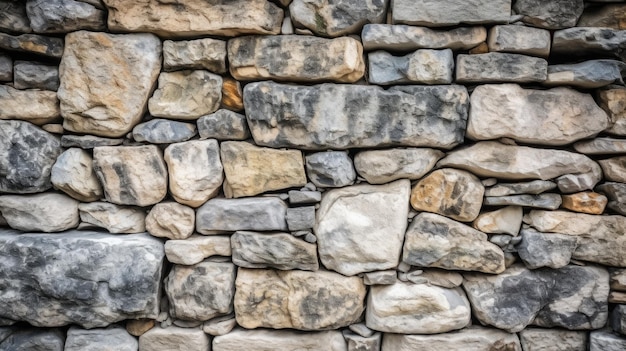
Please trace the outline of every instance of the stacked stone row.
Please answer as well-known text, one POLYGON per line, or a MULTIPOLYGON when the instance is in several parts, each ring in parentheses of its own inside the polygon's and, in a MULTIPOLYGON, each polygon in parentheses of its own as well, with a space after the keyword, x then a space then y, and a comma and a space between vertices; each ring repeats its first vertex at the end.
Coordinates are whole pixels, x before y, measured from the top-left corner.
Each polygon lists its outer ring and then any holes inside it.
POLYGON ((363 350, 623 350, 626 346, 626 90, 623 86, 626 7, 624 1, 538 0, 340 0, 330 1, 282 0, 181 1, 77 0, 22 1, 0 0, 0 228, 0 321, 0 349, 15 350, 363 350))

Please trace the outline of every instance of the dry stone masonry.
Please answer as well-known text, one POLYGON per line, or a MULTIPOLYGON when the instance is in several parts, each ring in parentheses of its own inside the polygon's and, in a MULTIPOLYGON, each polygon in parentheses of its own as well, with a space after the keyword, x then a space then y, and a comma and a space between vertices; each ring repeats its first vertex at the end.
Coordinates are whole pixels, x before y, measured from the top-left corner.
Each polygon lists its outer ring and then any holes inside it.
POLYGON ((0 0, 0 351, 98 351, 414 351, 625 351, 626 347, 626 0, 0 0))

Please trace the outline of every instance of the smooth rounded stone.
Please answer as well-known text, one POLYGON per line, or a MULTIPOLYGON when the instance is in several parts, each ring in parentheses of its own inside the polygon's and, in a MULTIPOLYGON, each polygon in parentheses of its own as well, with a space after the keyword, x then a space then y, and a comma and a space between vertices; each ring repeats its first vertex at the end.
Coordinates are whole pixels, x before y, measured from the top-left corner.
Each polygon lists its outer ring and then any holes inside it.
POLYGON ((70 148, 59 155, 51 170, 51 182, 55 189, 61 190, 68 195, 80 201, 87 202, 95 201, 101 199, 103 195, 103 191, 94 171, 93 166, 93 159, 89 153, 79 148, 70 148))
POLYGON ((340 331, 328 331, 303 333, 298 331, 282 330, 249 330, 238 328, 225 335, 213 338, 213 351, 237 351, 241 350, 254 351, 266 351, 270 350, 293 351, 303 350, 312 351, 348 351, 346 343, 340 331))
POLYGON ((432 169, 438 160, 442 158, 445 154, 439 150, 423 148, 409 148, 403 149, 397 148, 395 149, 362 151, 356 154, 354 161, 354 165, 358 174, 371 184, 384 184, 396 180, 405 178, 412 180, 416 180, 421 178, 432 169))
POLYGON ((227 236, 211 236, 193 235, 185 239, 179 240, 180 239, 168 240, 165 243, 165 253, 169 262, 181 265, 193 265, 201 262, 205 259, 214 256, 231 256, 231 239, 227 236))
POLYGON ((107 146, 95 147, 93 152, 94 158, 94 168, 97 176, 103 186, 105 197, 108 202, 123 205, 148 206, 160 202, 167 195, 167 169, 160 150, 156 145, 147 145, 145 146, 129 146, 111 147, 107 146))
POLYGON ((251 268, 271 268, 281 270, 291 270, 295 269, 311 271, 317 271, 319 267, 317 251, 317 246, 286 233, 261 233, 253 232, 239 231, 231 236, 232 258, 233 263, 240 267, 251 268))
POLYGON ((451 49, 438 50, 422 49, 407 55, 398 57, 384 51, 376 51, 368 54, 369 70, 369 83, 383 85, 388 85, 402 83, 441 84, 451 84, 453 80, 454 59, 451 49))
POLYGON ((626 88, 620 87, 601 90, 597 93, 598 102, 600 106, 609 116, 609 126, 606 130, 607 133, 615 135, 626 135, 626 88))
POLYGON ((257 231, 287 231, 286 215, 287 205, 283 201, 278 198, 272 197, 251 197, 253 198, 233 199, 212 199, 208 201, 197 210, 196 215, 196 231, 202 234, 213 234, 217 232, 246 230, 257 231))
POLYGON ((612 84, 623 84, 623 80, 622 75, 626 73, 626 63, 615 60, 591 60, 580 63, 572 64, 549 65, 548 70, 548 74, 547 78, 543 83, 549 86, 565 85, 588 89, 598 88, 612 84))
POLYGON ((626 31, 607 28, 581 27, 576 27, 555 31, 553 36, 552 53, 573 56, 578 56, 592 54, 598 54, 617 57, 623 59, 626 57, 623 52, 626 47, 626 31))
POLYGON ((245 85, 244 94, 247 118, 255 142, 260 145, 275 147, 294 147, 311 150, 340 149, 391 146, 423 146, 449 149, 463 142, 469 104, 469 98, 465 87, 456 85, 448 86, 397 86, 384 90, 379 87, 371 86, 327 84, 308 86, 296 86, 279 84, 271 82, 256 82, 245 85), (304 110, 299 106, 308 106, 304 110), (283 102, 290 101, 290 105, 283 102))
MULTIPOLYGON (((0 53, 0 82, 12 82, 13 80, 13 59, 9 56, 3 53, 0 53)), ((10 0, 8 4, 11 4, 10 0)), ((0 5, 2 4, 1 2, 0 5)))
POLYGON ((200 117, 197 121, 197 125, 200 136, 202 139, 213 138, 219 140, 245 140, 250 138, 250 132, 247 124, 245 115, 224 109, 220 109, 213 113, 200 117))
POLYGON ((460 221, 469 222, 474 220, 479 214, 483 200, 484 188, 479 179, 471 173, 465 171, 454 169, 438 169, 420 180, 412 189, 410 200, 411 206, 418 211, 425 211, 439 214, 460 221))
POLYGON ((485 177, 495 177, 507 180, 523 180, 532 179, 547 180, 568 174, 589 174, 596 184, 602 178, 600 166, 586 156, 561 150, 551 149, 539 149, 523 146, 507 145, 492 141, 483 141, 463 149, 450 152, 446 157, 438 162, 437 167, 452 167, 467 170, 478 176, 485 177))
POLYGON ((41 193, 31 195, 6 195, 0 196, 0 211, 10 227, 17 230, 26 231, 58 232, 74 228, 79 224, 78 201, 63 194, 51 193, 41 193))
POLYGON ((296 27, 303 27, 308 29, 318 35, 330 37, 335 37, 352 34, 358 34, 364 25, 370 23, 383 23, 386 18, 386 10, 389 0, 369 0, 365 1, 357 0, 318 0, 314 1, 300 0, 294 0, 289 7, 289 14, 296 27))
POLYGON ((134 319, 126 321, 126 329, 130 335, 137 336, 137 337, 142 335, 146 332, 151 329, 155 326, 155 320, 142 318, 143 319, 134 319))
POLYGON ((609 4, 608 5, 586 8, 579 20, 576 26, 583 27, 601 27, 621 30, 626 29, 626 4, 609 4))
POLYGON ((402 25, 378 24, 366 24, 363 28, 361 35, 364 49, 368 51, 377 50, 402 51, 413 51, 419 49, 444 49, 448 48, 454 50, 468 50, 478 45, 487 39, 487 32, 485 28, 481 26, 455 28, 447 30, 439 30, 421 27, 402 25))
POLYGON ((155 33, 162 37, 194 37, 211 35, 224 36, 235 36, 243 34, 279 34, 284 11, 271 2, 264 0, 250 0, 216 1, 208 3, 203 0, 178 0, 175 7, 170 3, 154 0, 146 0, 131 2, 124 0, 103 0, 108 10, 108 28, 113 31, 132 32, 148 32, 155 33))
POLYGON ((255 195, 270 191, 303 186, 307 183, 302 152, 294 149, 286 150, 278 150, 269 148, 259 147, 247 142, 227 141, 221 143, 221 158, 224 168, 225 177, 224 190, 226 197, 235 198, 255 195))
POLYGON ((532 26, 548 29, 561 29, 576 26, 578 19, 582 14, 584 9, 584 0, 517 0, 513 7, 513 11, 517 14, 523 16, 522 21, 532 26))
MULTIPOLYGON (((457 331, 434 335, 417 335, 385 334, 382 345, 382 351, 402 351, 425 350, 459 350, 472 351, 495 350, 522 351, 519 340, 516 334, 511 334, 495 329, 473 326, 457 331)), ((527 351, 534 351, 530 349, 527 351)))
POLYGON ((599 160, 598 162, 602 168, 604 174, 604 178, 607 180, 617 182, 626 183, 626 156, 620 156, 603 160, 599 160))
POLYGON ((104 327, 122 320, 138 318, 156 318, 158 314, 164 256, 162 242, 146 234, 116 235, 87 231, 70 231, 53 235, 37 233, 25 234, 7 230, 0 232, 0 267, 3 279, 0 287, 4 293, 0 296, 0 317, 5 320, 24 321, 38 327, 52 327, 76 324, 85 328, 104 327))
POLYGON ((317 220, 315 231, 318 241, 318 250, 322 264, 327 268, 348 276, 360 273, 394 268, 398 265, 407 224, 407 217, 409 208, 410 180, 399 180, 385 185, 357 185, 328 191, 324 195, 317 213, 317 220))
POLYGON ((195 225, 195 213, 193 209, 184 205, 174 202, 161 202, 152 207, 145 219, 145 228, 153 236, 176 240, 181 239, 185 239, 192 235, 195 225))
POLYGON ((509 206, 493 211, 481 213, 472 224, 474 228, 485 233, 492 234, 508 234, 514 236, 518 234, 522 224, 523 210, 521 206, 509 206))
POLYGON ((219 108, 222 95, 221 91, 222 87, 222 77, 204 70, 184 70, 186 71, 168 72, 163 72, 159 75, 158 82, 158 87, 148 101, 148 109, 151 115, 159 117, 188 120, 195 120, 204 115, 214 112, 219 108))
POLYGON ((593 192, 581 192, 568 195, 562 195, 562 201, 563 199, 562 207, 571 211, 598 215, 603 213, 609 199, 604 195, 593 192))
POLYGON ((99 137, 91 135, 71 135, 67 134, 61 136, 61 146, 67 148, 78 147, 84 149, 92 149, 99 146, 115 146, 122 145, 125 139, 119 138, 107 138, 99 137))
POLYGON ((520 206, 533 208, 548 209, 554 210, 560 208, 562 201, 560 194, 544 193, 545 194, 533 195, 525 194, 521 195, 499 196, 496 197, 486 196, 483 201, 483 205, 490 206, 520 206))
POLYGON ((172 318, 191 321, 205 321, 218 316, 232 313, 232 304, 234 293, 234 287, 236 266, 229 262, 218 262, 204 261, 192 266, 186 266, 174 265, 165 284, 165 289, 169 302, 169 312, 172 318))
POLYGON ((392 13, 392 23, 397 24, 420 25, 433 27, 450 26, 456 25, 461 23, 468 24, 497 23, 508 23, 511 12, 511 0, 446 0, 442 1, 418 0, 394 0, 391 7, 392 13))
POLYGON ((53 122, 60 117, 59 102, 56 92, 47 90, 18 90, 7 85, 0 85, 0 104, 3 108, 0 111, 0 120, 23 120, 35 124, 40 125, 53 122))
POLYGON ((194 124, 164 119, 152 119, 150 121, 136 125, 132 131, 133 139, 138 142, 146 142, 154 144, 167 144, 187 141, 197 134, 196 126, 194 124))
POLYGON ((490 325, 512 333, 520 331, 530 324, 545 327, 561 327, 572 330, 584 330, 603 328, 608 316, 607 296, 609 291, 608 280, 608 272, 603 268, 595 266, 576 266, 570 265, 557 270, 548 268, 529 270, 522 265, 515 264, 499 275, 488 275, 476 273, 465 273, 463 286, 471 303, 474 316, 484 325, 490 325))
POLYGON ((240 326, 247 329, 252 329, 261 327, 276 329, 290 328, 300 330, 313 330, 336 329, 353 324, 359 320, 364 309, 364 301, 366 293, 366 288, 361 278, 357 277, 346 277, 336 273, 324 271, 310 272, 296 270, 282 271, 239 268, 237 273, 234 306, 237 321, 240 326))
POLYGON ((14 68, 14 88, 19 89, 39 89, 43 90, 56 91, 59 86, 59 78, 58 67, 30 61, 15 61, 14 68))
POLYGON ((548 30, 536 28, 517 25, 496 25, 491 28, 489 32, 488 47, 490 52, 505 52, 535 56, 547 58, 550 54, 551 40, 551 35, 548 30))
POLYGON ((555 189, 558 186, 554 182, 542 180, 535 180, 535 181, 515 183, 499 183, 493 186, 485 188, 485 196, 504 196, 522 194, 530 194, 535 195, 543 193, 543 192, 555 189))
POLYGON ((587 332, 573 331, 554 329, 526 328, 519 333, 520 340, 523 350, 534 351, 586 351, 587 339, 587 332))
POLYGON ((363 77, 365 70, 362 45, 358 40, 348 37, 344 37, 333 39, 325 39, 312 36, 283 35, 281 36, 248 36, 231 39, 228 43, 228 56, 230 73, 236 80, 253 80, 266 79, 305 82, 314 82, 329 81, 351 83, 355 82, 363 77))
POLYGON ((614 334, 609 331, 604 331, 600 330, 590 332, 589 337, 589 351, 618 351, 626 349, 626 337, 614 334))
POLYGON ((346 151, 324 151, 306 155, 305 160, 307 176, 315 186, 322 188, 332 188, 348 186, 353 184, 356 179, 356 173, 352 160, 346 151))
POLYGON ((8 351, 64 351, 65 335, 60 329, 22 328, 17 327, 15 328, 6 328, 6 335, 0 335, 0 349, 8 351))
POLYGON ((315 226, 315 206, 306 206, 304 207, 292 208, 288 208, 286 217, 288 228, 291 231, 309 230, 315 226))
POLYGON ((216 336, 225 335, 231 332, 237 325, 236 320, 233 313, 228 315, 214 318, 204 323, 203 324, 202 328, 205 333, 209 335, 216 336))
POLYGON ((610 325, 614 332, 624 335, 626 335, 626 305, 617 305, 613 310, 611 314, 610 321, 610 325))
POLYGON ((51 37, 33 34, 25 34, 14 36, 0 32, 0 49, 6 50, 12 52, 31 54, 57 60, 61 58, 64 52, 64 39, 55 37, 51 37))
POLYGON ((504 255, 501 249, 488 241, 487 235, 461 223, 433 213, 421 213, 412 220, 407 230, 403 248, 402 261, 413 266, 442 268, 451 270, 478 271, 486 273, 500 273, 505 270, 504 261, 504 255))
POLYGON ((233 78, 227 77, 223 77, 222 96, 221 107, 224 108, 235 111, 241 111, 244 109, 243 98, 243 91, 241 87, 241 83, 233 78))
POLYGON ((226 65, 227 54, 226 47, 226 41, 209 38, 202 38, 193 40, 179 41, 165 40, 163 43, 163 69, 166 71, 172 71, 188 69, 205 69, 212 72, 220 74, 227 72, 226 65))
MULTIPOLYGON (((211 350, 209 337, 200 328, 183 328, 175 326, 171 326, 166 328, 155 327, 150 330, 139 337, 139 351, 167 351, 174 350, 197 351, 207 351, 211 350)), ((109 2, 109 0, 104 1, 109 2)))
POLYGON ((534 210, 524 217, 524 222, 528 224, 540 232, 566 234, 577 238, 577 247, 571 258, 616 267, 626 267, 626 256, 624 252, 626 238, 623 234, 626 229, 626 217, 615 215, 611 216, 604 216, 576 213, 565 211, 552 211, 534 210))
POLYGON ((626 215, 626 184, 613 182, 604 182, 606 183, 597 186, 596 189, 597 191, 605 194, 608 198, 608 202, 607 207, 612 210, 622 215, 626 215))
POLYGON ((397 270, 386 270, 384 271, 365 272, 363 275, 364 283, 366 285, 390 285, 396 283, 397 279, 397 270))
POLYGON ((305 191, 291 190, 288 192, 289 200, 290 204, 312 204, 320 202, 322 197, 321 192, 317 191, 305 191))
POLYGON ((371 329, 388 333, 409 334, 435 334, 463 328, 470 324, 471 314, 470 304, 461 288, 448 289, 424 284, 417 284, 398 282, 392 285, 380 285, 370 287, 367 304, 366 315, 366 326, 371 329))
POLYGON ((18 2, 10 0, 2 0, 0 3, 0 30, 4 32, 27 33, 32 31, 29 20, 26 13, 25 2, 22 1, 18 2))
POLYGON ((114 326, 106 329, 94 329, 88 330, 75 327, 70 327, 67 334, 64 351, 81 351, 85 350, 96 351, 109 351, 113 350, 126 351, 138 351, 138 343, 137 339, 127 332, 123 327, 118 326, 114 326))
POLYGON ((548 267, 557 269, 567 266, 570 262, 572 254, 576 248, 577 242, 576 237, 564 234, 548 233, 541 233, 529 228, 524 228, 520 233, 522 240, 516 247, 518 254, 528 269, 535 269, 543 267, 548 267))
POLYGON ((574 148, 577 152, 582 153, 588 155, 605 155, 622 154, 626 154, 626 140, 607 137, 602 137, 589 140, 580 141, 574 144, 574 148))
POLYGON ((90 203, 82 203, 78 205, 79 212, 81 221, 87 223, 103 228, 113 234, 128 233, 128 234, 146 232, 145 223, 146 215, 145 211, 140 209, 129 207, 120 206, 104 202, 94 202, 90 203))
POLYGON ((462 54, 457 56, 456 67, 456 81, 460 83, 479 83, 502 82, 524 83, 533 82, 543 82, 547 77, 548 64, 545 59, 524 55, 508 53, 491 52, 482 54, 468 55, 462 54))
POLYGON ((44 1, 32 0, 26 2, 26 9, 30 24, 34 32, 39 33, 66 33, 81 30, 101 31, 106 29, 106 24, 105 20, 106 12, 92 5, 82 1, 70 0, 48 0, 44 1))

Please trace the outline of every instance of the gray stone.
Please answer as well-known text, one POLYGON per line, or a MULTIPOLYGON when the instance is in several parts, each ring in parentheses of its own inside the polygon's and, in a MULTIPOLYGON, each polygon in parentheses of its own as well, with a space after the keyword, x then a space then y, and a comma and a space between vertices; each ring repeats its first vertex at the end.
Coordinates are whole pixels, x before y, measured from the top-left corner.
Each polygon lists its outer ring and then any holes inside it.
POLYGON ((610 286, 611 290, 615 291, 619 291, 626 292, 626 269, 611 268, 609 271, 610 273, 610 286))
MULTIPOLYGON (((1 53, 0 54, 0 82, 9 82, 13 81, 13 61, 11 57, 5 54, 1 53)), ((12 2, 8 1, 9 5, 12 2)), ((0 6, 2 6, 2 4, 0 1, 0 6)))
POLYGON ((521 343, 523 350, 527 350, 531 351, 535 350, 550 351, 586 351, 587 339, 587 333, 579 331, 572 331, 553 329, 527 328, 519 333, 521 343))
POLYGON ((307 207, 288 208, 286 218, 289 231, 307 230, 313 228, 315 225, 315 206, 305 206, 307 207))
POLYGON ((284 351, 296 351, 304 349, 308 351, 348 351, 344 338, 340 331, 330 331, 303 333, 302 332, 286 330, 249 330, 238 328, 230 333, 213 339, 213 351, 237 351, 241 350, 254 351, 279 350, 284 351))
POLYGON ((196 231, 203 234, 212 234, 217 232, 247 230, 258 231, 287 230, 286 215, 287 206, 281 199, 268 197, 264 198, 253 198, 233 199, 212 199, 208 201, 197 210, 196 217, 196 231))
POLYGON ((227 54, 226 41, 208 38, 203 38, 194 40, 180 41, 165 40, 163 43, 163 69, 166 71, 173 71, 187 69, 204 69, 219 74, 227 72, 226 65, 227 54))
POLYGON ((253 232, 239 231, 231 236, 232 258, 233 262, 238 266, 248 268, 272 268, 280 270, 291 270, 296 269, 312 271, 317 271, 319 268, 317 252, 317 246, 286 233, 259 233, 253 232))
POLYGON ((363 277, 365 285, 388 285, 395 284, 397 280, 397 274, 396 270, 385 270, 387 271, 382 271, 368 272, 364 273, 363 277))
POLYGON ((201 262, 205 259, 214 256, 231 256, 231 241, 229 236, 213 236, 191 235, 190 237, 180 240, 179 239, 169 240, 165 241, 165 253, 169 262, 182 265, 193 265, 201 262))
POLYGON ((416 180, 421 178, 433 168, 437 161, 443 157, 444 153, 438 150, 423 148, 408 148, 404 149, 370 150, 357 153, 354 159, 354 164, 357 172, 362 177, 370 184, 384 184, 396 180, 405 178, 412 180, 416 180))
MULTIPOLYGON (((434 335, 416 335, 386 334, 383 340, 382 351, 402 351, 425 350, 466 350, 470 351, 491 350, 522 351, 517 335, 494 329, 473 326, 457 331, 434 335)), ((527 351, 535 351, 530 349, 527 351)))
POLYGON ((0 196, 0 211, 10 227, 17 230, 26 231, 58 232, 74 228, 78 225, 79 221, 78 205, 78 201, 62 194, 52 193, 39 193, 31 195, 6 195, 0 196))
POLYGON ((606 183, 597 186, 596 190, 603 193, 608 197, 609 201, 607 205, 608 208, 622 215, 626 215, 626 184, 614 182, 604 182, 606 183))
POLYGON ((381 346, 382 338, 382 333, 377 333, 371 336, 367 337, 351 333, 345 332, 344 337, 348 344, 348 351, 379 351, 381 346))
POLYGON ((422 49, 407 55, 399 57, 384 51, 376 51, 368 54, 369 68, 369 83, 383 85, 388 85, 402 83, 441 84, 450 84, 453 79, 454 59, 451 49, 438 50, 422 49))
POLYGON ((79 148, 70 148, 62 153, 57 159, 51 170, 51 182, 55 188, 80 201, 86 202, 95 201, 101 199, 103 195, 102 187, 99 182, 93 168, 93 159, 89 153, 79 148))
POLYGON ((610 124, 606 131, 608 133, 621 136, 626 135, 626 88, 622 87, 612 87, 612 88, 600 90, 597 94, 597 97, 600 107, 604 109, 609 116, 610 124))
POLYGON ((0 236, 0 267, 6 268, 2 272, 0 304, 0 317, 16 321, 24 321, 39 327, 50 327, 76 324, 85 328, 104 327, 114 322, 136 318, 156 318, 159 310, 160 284, 164 255, 161 241, 146 234, 114 235, 85 231, 74 231, 52 235, 42 234, 19 234, 5 230, 0 236))
POLYGON ((79 212, 81 221, 92 224, 98 227, 104 228, 111 233, 117 234, 122 233, 140 233, 146 230, 145 226, 146 212, 143 210, 131 207, 126 207, 104 202, 93 202, 91 203, 82 203, 78 205, 79 212))
POLYGON ((25 34, 14 36, 0 32, 0 48, 9 51, 36 55, 54 59, 57 60, 62 57, 64 50, 64 41, 62 38, 50 37, 33 34, 25 34))
POLYGON ((307 155, 305 158, 307 175, 311 182, 318 187, 327 188, 343 187, 353 184, 356 178, 356 174, 352 160, 346 151, 326 151, 307 155))
POLYGON ((7 335, 3 337, 0 337, 0 349, 8 351, 64 351, 64 347, 65 337, 62 331, 58 329, 21 328, 7 328, 7 335))
POLYGON ((19 90, 7 85, 0 85, 0 104, 4 107, 0 111, 0 121, 9 119, 16 120, 23 120, 40 125, 56 121, 60 117, 59 103, 55 91, 41 90, 19 90))
POLYGON ((535 325, 545 327, 561 327, 572 330, 600 329, 606 322, 608 315, 607 299, 609 290, 608 281, 608 272, 603 268, 592 266, 567 266, 557 270, 546 268, 531 271, 521 265, 515 264, 499 275, 489 275, 473 273, 464 274, 463 286, 472 305, 474 316, 483 324, 490 325, 511 332, 519 332, 529 325, 535 325))
POLYGON ((598 54, 610 56, 615 56, 621 59, 626 58, 626 30, 616 30, 608 28, 578 27, 561 30, 554 32, 553 38, 552 53, 573 56, 578 56, 592 54, 598 54))
POLYGON ((622 154, 626 154, 626 140, 622 139, 611 138, 605 137, 600 138, 596 138, 594 139, 581 141, 574 144, 574 148, 577 152, 582 153, 588 155, 603 155, 622 154))
POLYGON ((521 230, 522 241, 516 246, 518 254, 526 266, 530 269, 535 269, 543 267, 548 267, 557 269, 567 266, 576 247, 577 243, 577 238, 566 234, 546 233, 541 233, 529 228, 521 230))
POLYGON ((22 33, 27 33, 32 31, 30 27, 29 19, 28 19, 25 6, 25 2, 21 1, 3 0, 0 3, 0 30, 9 32, 22 33))
POLYGON ((508 53, 491 52, 482 54, 468 55, 462 54, 457 56, 456 69, 456 81, 460 83, 478 83, 501 82, 530 83, 528 82, 543 82, 547 77, 548 64, 545 59, 518 54, 508 53))
POLYGON ((626 335, 626 305, 617 305, 611 313, 610 324, 612 329, 617 333, 624 335, 626 335))
POLYGON ((619 157, 608 158, 610 159, 599 160, 598 162, 602 168, 604 174, 604 178, 607 180, 617 182, 626 183, 626 156, 617 156, 619 157))
POLYGON ((442 268, 451 270, 478 271, 486 273, 500 273, 505 270, 504 261, 504 255, 501 249, 495 245, 488 242, 487 235, 472 228, 442 216, 430 213, 421 213, 413 219, 407 230, 403 250, 402 261, 413 266, 442 268))
POLYGON ((546 194, 532 195, 527 194, 521 195, 499 196, 495 197, 487 196, 484 199, 483 204, 489 206, 520 206, 534 208, 547 209, 554 210, 559 208, 562 202, 561 196, 559 194, 545 193, 546 194))
POLYGON ((522 21, 532 26, 549 29, 561 29, 576 26, 578 19, 582 14, 584 9, 584 4, 583 0, 517 0, 512 9, 519 15, 523 16, 522 21))
POLYGON ((558 187, 561 193, 569 194, 583 191, 588 190, 592 190, 597 183, 597 176, 592 173, 586 173, 584 174, 569 174, 561 176, 556 179, 558 187))
POLYGON ((305 191, 291 190, 288 192, 289 200, 290 204, 312 204, 317 203, 321 201, 321 192, 317 191, 305 191))
POLYGON ((304 241, 308 242, 309 243, 315 244, 317 241, 317 236, 311 233, 307 233, 304 237, 304 241))
POLYGON ((383 23, 386 18, 386 11, 388 0, 369 0, 365 1, 357 0, 336 0, 332 1, 326 0, 309 1, 305 0, 294 0, 289 7, 289 13, 291 18, 296 26, 306 28, 318 35, 332 37, 359 33, 364 25, 370 23, 383 23))
POLYGON ((428 284, 441 287, 450 289, 460 287, 462 283, 463 279, 462 275, 460 273, 437 269, 428 269, 426 270, 421 270, 412 272, 408 274, 409 280, 414 276, 428 284))
POLYGON ((402 51, 402 52, 413 51, 419 49, 437 49, 468 50, 474 48, 487 39, 487 30, 483 27, 462 27, 445 30, 437 30, 424 27, 418 27, 403 25, 375 24, 366 24, 361 34, 364 49, 368 51, 377 50, 402 51))
POLYGON ((107 138, 99 137, 91 135, 71 135, 61 135, 61 146, 66 148, 77 147, 84 149, 92 149, 99 146, 115 146, 122 145, 125 139, 119 138, 107 138))
POLYGON ((492 234, 506 234, 514 236, 518 234, 522 223, 523 211, 522 207, 516 206, 509 206, 490 212, 481 213, 472 224, 474 228, 485 233, 492 234))
POLYGON ((29 61, 15 61, 14 68, 14 87, 17 89, 38 89, 56 91, 59 86, 59 73, 57 67, 29 61))
POLYGON ((189 140, 197 134, 196 126, 193 124, 163 119, 152 119, 150 121, 136 125, 132 130, 133 140, 140 142, 146 142, 154 144, 165 144, 181 142, 189 140))
POLYGON ((571 64, 552 65, 548 67, 548 76, 544 84, 549 86, 566 85, 588 89, 599 88, 611 84, 624 84, 622 75, 626 73, 626 63, 615 60, 591 60, 580 63, 571 64))
POLYGON ((511 11, 511 0, 446 0, 437 2, 426 0, 394 0, 392 4, 392 20, 395 25, 401 23, 405 24, 431 26, 450 26, 462 23, 467 24, 494 23, 507 23, 509 19, 511 11))
POLYGON ((200 117, 197 121, 197 126, 201 139, 212 138, 219 140, 245 140, 250 138, 250 132, 247 124, 245 115, 240 114, 226 109, 221 109, 211 114, 200 117))
POLYGON ((367 327, 364 323, 356 323, 358 324, 353 324, 349 326, 349 330, 362 337, 367 338, 372 337, 375 333, 375 332, 367 327))
POLYGON ((496 25, 491 28, 489 34, 488 47, 490 52, 505 52, 537 56, 546 58, 550 55, 551 39, 551 35, 548 30, 536 28, 517 25, 496 25))
POLYGON ((168 351, 173 350, 198 351, 210 351, 210 339, 200 328, 184 328, 173 326, 165 328, 154 327, 139 337, 139 350, 144 351, 168 351))
POLYGON ((626 337, 622 336, 619 336, 608 331, 592 331, 589 335, 589 351, 618 351, 626 349, 626 337))
POLYGON ((202 328, 205 333, 210 335, 215 336, 225 335, 229 333, 235 328, 237 324, 233 313, 228 315, 214 318, 204 323, 202 328))
POLYGON ((152 207, 145 219, 145 226, 147 231, 153 236, 171 239, 186 239, 193 233, 195 225, 195 213, 193 209, 175 202, 161 202, 152 207))
POLYGON ((258 82, 245 85, 244 98, 248 120, 255 142, 260 145, 275 147, 297 147, 310 150, 394 146, 424 146, 451 148, 462 142, 466 123, 469 98, 464 86, 396 86, 384 91, 381 87, 368 86, 327 84, 311 86, 293 86, 267 82, 258 82), (299 106, 308 106, 304 110, 299 106), (290 104, 283 103, 291 100, 290 104))
POLYGON ((85 350, 96 351, 109 351, 113 350, 126 351, 138 351, 138 345, 137 339, 131 335, 122 327, 118 326, 114 326, 106 329, 95 329, 87 330, 71 326, 67 333, 64 351, 81 351, 85 350))
POLYGON ((30 24, 34 32, 39 33, 66 33, 81 30, 102 31, 106 29, 105 19, 106 15, 105 11, 101 10, 90 4, 81 1, 71 0, 48 0, 44 1, 34 0, 26 0, 26 9, 30 24))

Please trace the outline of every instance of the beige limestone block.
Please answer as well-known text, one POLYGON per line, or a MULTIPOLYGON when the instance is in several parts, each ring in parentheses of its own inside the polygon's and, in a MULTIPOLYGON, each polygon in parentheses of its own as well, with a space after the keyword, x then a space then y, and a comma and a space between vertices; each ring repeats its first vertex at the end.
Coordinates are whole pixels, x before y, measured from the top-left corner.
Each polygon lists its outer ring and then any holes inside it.
POLYGON ((186 239, 193 233, 195 226, 195 213, 193 209, 175 202, 161 202, 152 207, 146 218, 145 222, 146 230, 153 236, 171 239, 186 239))
POLYGON ((37 125, 41 125, 52 122, 59 118, 61 115, 59 107, 59 102, 56 92, 44 90, 18 90, 6 85, 0 85, 0 115, 0 119, 15 119, 27 121, 37 125))

